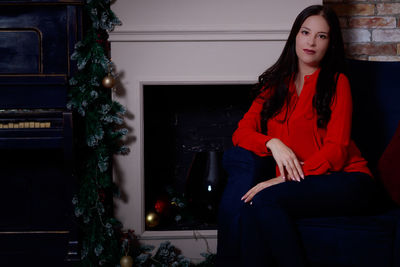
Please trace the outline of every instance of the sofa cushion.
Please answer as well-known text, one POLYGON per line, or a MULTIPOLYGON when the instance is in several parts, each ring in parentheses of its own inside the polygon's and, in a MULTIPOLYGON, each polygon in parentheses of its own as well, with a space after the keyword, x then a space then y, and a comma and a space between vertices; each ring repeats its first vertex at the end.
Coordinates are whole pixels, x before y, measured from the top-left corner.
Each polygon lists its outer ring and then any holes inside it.
POLYGON ((385 188, 391 197, 393 201, 400 205, 400 152, 400 124, 399 124, 394 135, 386 148, 379 161, 378 168, 380 178, 385 188))
POLYGON ((399 103, 400 95, 400 62, 379 62, 356 60, 349 60, 349 71, 348 75, 350 80, 353 97, 353 114, 352 137, 363 155, 369 163, 369 166, 373 174, 377 176, 377 167, 379 159, 393 136, 400 120, 400 107, 399 103))
POLYGON ((394 214, 386 213, 374 216, 333 217, 310 218, 298 219, 297 224, 310 266, 329 266, 333 267, 352 266, 374 267, 378 266, 382 267, 391 266, 393 244, 397 222, 397 218, 400 214, 400 209, 394 214))

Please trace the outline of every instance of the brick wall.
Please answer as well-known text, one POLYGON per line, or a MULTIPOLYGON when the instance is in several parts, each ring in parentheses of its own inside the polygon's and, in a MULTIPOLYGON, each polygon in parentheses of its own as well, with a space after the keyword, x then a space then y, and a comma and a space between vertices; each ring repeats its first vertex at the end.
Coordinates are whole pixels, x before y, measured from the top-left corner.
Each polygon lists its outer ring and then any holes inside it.
POLYGON ((400 61, 400 0, 323 0, 323 4, 331 6, 335 10, 339 17, 341 22, 344 40, 348 57, 359 59, 374 61, 400 61))

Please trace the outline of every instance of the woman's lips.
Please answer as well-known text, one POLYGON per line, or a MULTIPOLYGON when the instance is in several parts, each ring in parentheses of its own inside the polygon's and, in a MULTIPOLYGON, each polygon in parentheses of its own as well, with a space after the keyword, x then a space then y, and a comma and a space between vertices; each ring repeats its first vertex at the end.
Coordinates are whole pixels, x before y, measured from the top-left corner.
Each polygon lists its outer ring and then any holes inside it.
POLYGON ((304 49, 302 50, 307 54, 311 55, 315 54, 315 51, 314 50, 304 49))

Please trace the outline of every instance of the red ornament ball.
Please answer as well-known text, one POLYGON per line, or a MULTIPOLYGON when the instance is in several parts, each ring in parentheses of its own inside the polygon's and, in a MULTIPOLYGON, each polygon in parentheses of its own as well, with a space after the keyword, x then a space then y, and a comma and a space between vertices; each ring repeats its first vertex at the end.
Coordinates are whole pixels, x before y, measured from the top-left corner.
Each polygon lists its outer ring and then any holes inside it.
POLYGON ((155 204, 154 205, 154 209, 160 214, 164 216, 168 216, 169 211, 170 213, 171 208, 171 204, 169 199, 168 196, 164 195, 158 197, 155 204))
POLYGON ((159 198, 155 203, 154 207, 157 212, 161 214, 164 214, 168 212, 169 208, 169 203, 168 199, 164 198, 159 198))

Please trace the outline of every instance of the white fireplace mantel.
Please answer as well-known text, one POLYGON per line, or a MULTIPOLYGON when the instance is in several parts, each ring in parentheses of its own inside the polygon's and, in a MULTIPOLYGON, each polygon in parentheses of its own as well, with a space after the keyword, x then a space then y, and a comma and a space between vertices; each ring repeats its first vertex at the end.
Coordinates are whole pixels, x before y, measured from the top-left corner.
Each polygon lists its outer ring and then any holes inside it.
POLYGON ((184 30, 167 30, 163 31, 159 30, 139 31, 120 31, 112 33, 110 39, 113 42, 157 42, 178 41, 182 42, 193 41, 279 41, 286 40, 289 33, 289 29, 265 30, 246 29, 238 30, 202 30, 194 29, 192 30, 186 29, 184 30))
POLYGON ((277 59, 280 54, 295 16, 305 7, 312 4, 321 4, 322 0, 250 0, 245 2, 241 0, 127 0, 117 0, 111 7, 124 24, 110 34, 112 59, 120 76, 120 84, 113 96, 129 110, 125 121, 131 131, 127 141, 131 151, 127 156, 116 156, 115 179, 126 198, 122 200, 116 200, 116 216, 122 221, 125 229, 133 229, 143 242, 157 246, 162 240, 169 240, 182 251, 183 255, 194 260, 201 260, 200 252, 216 252, 217 230, 201 231, 145 231, 144 222, 144 182, 143 141, 146 137, 143 133, 143 84, 222 84, 255 83, 260 74, 277 59))

